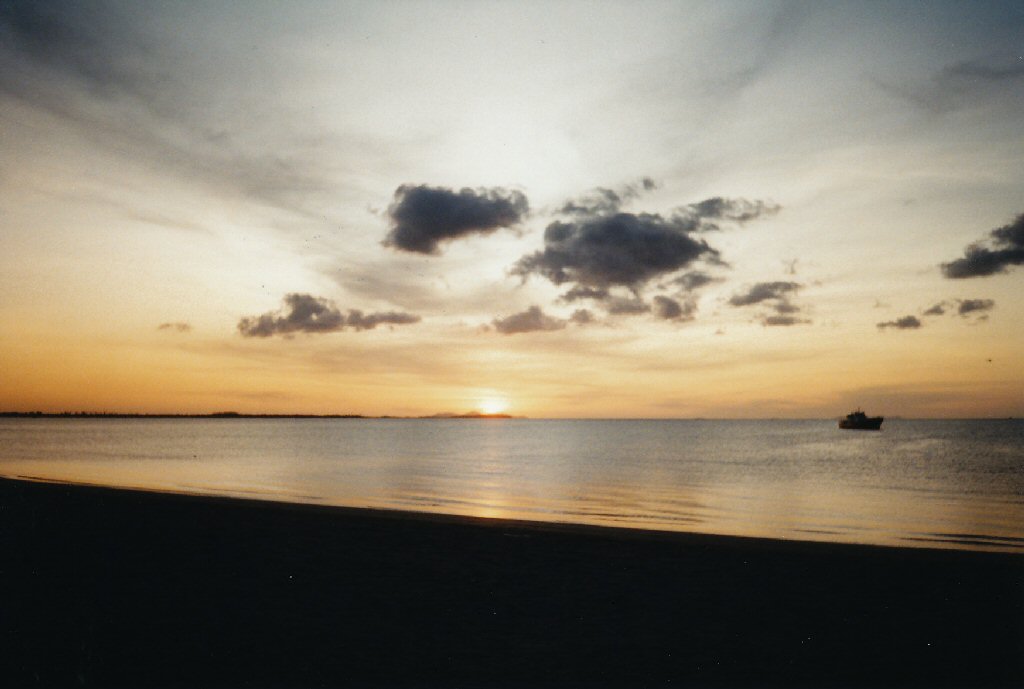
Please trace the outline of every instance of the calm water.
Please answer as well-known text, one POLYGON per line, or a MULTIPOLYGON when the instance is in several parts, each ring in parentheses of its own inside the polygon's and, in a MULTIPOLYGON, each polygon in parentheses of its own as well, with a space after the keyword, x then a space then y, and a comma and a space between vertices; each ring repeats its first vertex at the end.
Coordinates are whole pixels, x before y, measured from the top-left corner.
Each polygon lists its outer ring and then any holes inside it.
POLYGON ((979 549, 1024 552, 1024 420, 887 421, 882 432, 839 431, 834 421, 706 421, 235 419, 0 419, 0 474, 175 491, 454 514, 798 539, 979 549))

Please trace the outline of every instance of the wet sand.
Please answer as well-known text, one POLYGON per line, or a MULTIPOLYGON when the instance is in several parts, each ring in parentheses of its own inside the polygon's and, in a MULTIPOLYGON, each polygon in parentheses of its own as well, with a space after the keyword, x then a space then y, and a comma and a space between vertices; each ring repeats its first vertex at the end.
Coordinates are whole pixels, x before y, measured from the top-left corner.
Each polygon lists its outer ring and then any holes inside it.
POLYGON ((432 687, 649 687, 653 686, 962 687, 1024 686, 1024 555, 822 544, 492 521, 0 480, 0 636, 0 686, 432 687))

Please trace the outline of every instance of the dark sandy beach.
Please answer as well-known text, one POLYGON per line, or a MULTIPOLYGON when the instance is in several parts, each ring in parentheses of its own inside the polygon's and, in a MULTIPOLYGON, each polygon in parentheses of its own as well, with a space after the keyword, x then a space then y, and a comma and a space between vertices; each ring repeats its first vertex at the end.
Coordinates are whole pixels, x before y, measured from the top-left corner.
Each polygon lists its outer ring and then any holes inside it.
POLYGON ((981 687, 1024 686, 1024 555, 833 545, 472 520, 0 480, 1 686, 436 687, 710 686, 981 687))

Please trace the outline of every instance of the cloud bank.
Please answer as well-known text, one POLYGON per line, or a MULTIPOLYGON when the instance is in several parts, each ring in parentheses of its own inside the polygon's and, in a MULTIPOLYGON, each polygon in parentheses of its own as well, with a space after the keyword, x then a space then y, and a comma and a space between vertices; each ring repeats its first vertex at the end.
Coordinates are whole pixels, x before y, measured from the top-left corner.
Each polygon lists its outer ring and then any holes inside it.
POLYGON ((1024 212, 1009 224, 992 230, 987 238, 969 245, 964 252, 964 256, 947 263, 941 264, 941 269, 945 277, 952 279, 960 279, 987 276, 1008 271, 1009 267, 1024 264, 1024 212))
POLYGON ((384 245, 403 251, 425 254, 439 254, 441 243, 475 234, 490 234, 498 229, 514 226, 523 220, 529 211, 528 200, 522 192, 500 188, 478 189, 463 188, 459 191, 438 187, 402 185, 395 191, 394 200, 387 211, 393 226, 384 241, 384 245))
POLYGON ((365 314, 359 310, 349 310, 347 315, 343 314, 332 300, 301 293, 290 293, 285 296, 283 309, 251 317, 243 317, 237 324, 238 331, 245 337, 269 337, 275 335, 287 335, 295 333, 329 333, 351 328, 357 331, 370 330, 382 324, 399 325, 416 323, 422 319, 417 315, 399 312, 385 312, 365 314))
POLYGON ((558 299, 564 303, 590 299, 610 315, 634 315, 650 313, 659 320, 692 320, 696 311, 694 291, 719 279, 693 267, 701 261, 714 266, 726 266, 719 253, 700 233, 720 230, 722 223, 741 224, 778 211, 780 207, 770 202, 716 197, 678 207, 669 214, 623 212, 622 205, 657 187, 649 177, 619 189, 598 188, 566 203, 555 213, 563 217, 548 224, 544 232, 542 249, 521 257, 509 271, 525 280, 535 275, 556 284, 570 287, 558 299), (671 293, 655 295, 652 301, 644 294, 654 290, 671 293))

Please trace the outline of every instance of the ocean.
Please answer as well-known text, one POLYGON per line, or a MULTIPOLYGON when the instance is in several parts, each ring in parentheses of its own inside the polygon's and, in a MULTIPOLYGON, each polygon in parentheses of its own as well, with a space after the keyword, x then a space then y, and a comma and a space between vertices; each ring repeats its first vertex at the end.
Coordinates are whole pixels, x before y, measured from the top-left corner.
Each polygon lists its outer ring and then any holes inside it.
POLYGON ((473 516, 800 540, 1024 552, 1024 420, 887 420, 880 432, 840 431, 833 420, 540 420, 518 419, 172 419, 0 418, 0 475, 186 493, 473 516))

